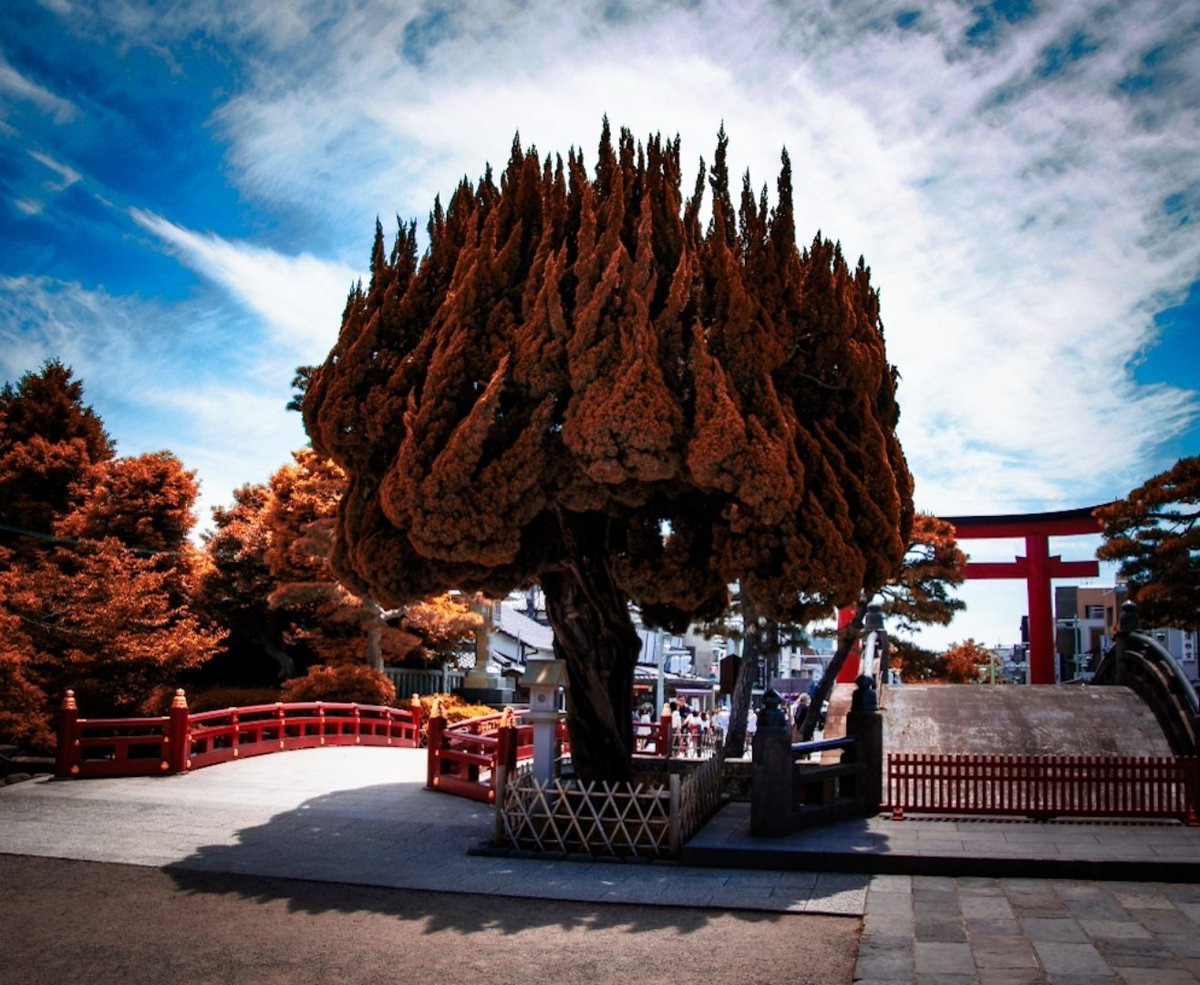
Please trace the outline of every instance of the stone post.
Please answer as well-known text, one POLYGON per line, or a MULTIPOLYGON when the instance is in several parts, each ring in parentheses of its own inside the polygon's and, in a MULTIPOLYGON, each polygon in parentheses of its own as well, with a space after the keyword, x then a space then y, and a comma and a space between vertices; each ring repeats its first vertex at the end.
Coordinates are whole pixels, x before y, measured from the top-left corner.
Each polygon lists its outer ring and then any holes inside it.
POLYGON ((882 716, 878 709, 878 703, 873 679, 864 675, 857 679, 857 689, 852 697, 851 707, 846 719, 846 735, 857 740, 855 755, 859 770, 854 785, 854 797, 862 813, 869 815, 878 813, 882 799, 883 765, 882 716))
POLYGON ((558 709, 558 692, 567 682, 565 661, 557 659, 537 659, 528 661, 519 683, 530 691, 530 708, 525 718, 534 725, 532 776, 541 783, 549 783, 557 773, 558 757, 557 727, 562 716, 558 709))
POLYGON ((1131 600, 1127 600, 1122 604, 1118 622, 1117 631, 1115 635, 1113 656, 1114 664, 1113 683, 1119 685, 1125 685, 1125 659, 1127 643, 1129 636, 1140 628, 1140 617, 1136 606, 1131 600))
POLYGON ((780 695, 773 689, 768 689, 763 698, 763 708, 759 711, 757 729, 752 743, 751 834, 762 837, 781 837, 790 834, 793 829, 794 768, 791 747, 791 731, 780 695))

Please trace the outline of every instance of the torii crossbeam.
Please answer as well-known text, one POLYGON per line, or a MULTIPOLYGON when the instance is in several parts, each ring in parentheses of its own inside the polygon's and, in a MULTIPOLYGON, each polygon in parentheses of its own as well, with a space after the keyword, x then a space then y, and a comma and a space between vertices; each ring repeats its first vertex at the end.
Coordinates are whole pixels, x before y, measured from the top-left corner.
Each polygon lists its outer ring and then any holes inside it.
POLYGON ((995 579, 1022 578, 1026 580, 1028 597, 1030 684, 1054 684, 1056 679, 1054 663, 1055 642, 1052 606, 1051 578, 1074 577, 1083 578, 1099 576, 1098 561, 1063 561, 1059 555, 1049 555, 1049 537, 1100 533, 1101 527, 1091 507, 1076 510, 1018 515, 942 517, 955 527, 957 540, 1024 537, 1027 553, 1011 562, 969 562, 964 569, 964 578, 995 579))

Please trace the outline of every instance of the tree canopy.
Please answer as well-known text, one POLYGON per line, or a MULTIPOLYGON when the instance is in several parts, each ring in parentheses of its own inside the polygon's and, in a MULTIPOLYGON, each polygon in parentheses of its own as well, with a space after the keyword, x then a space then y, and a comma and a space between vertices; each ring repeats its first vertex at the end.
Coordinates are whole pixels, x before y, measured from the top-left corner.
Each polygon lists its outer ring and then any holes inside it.
POLYGON ((1173 467, 1157 475, 1130 492, 1127 497, 1097 509, 1095 514, 1101 523, 1104 542, 1096 553, 1101 560, 1119 562, 1119 575, 1127 581, 1130 599, 1137 604, 1143 626, 1173 626, 1190 630, 1200 624, 1200 457, 1181 458, 1173 467))
POLYGON ((222 630, 204 624, 190 606, 204 558, 188 541, 198 487, 194 475, 167 451, 119 459, 98 415, 83 403, 83 386, 64 365, 51 359, 39 373, 26 373, 15 387, 8 383, 0 392, 0 628, 0 736, 36 748, 47 746, 53 712, 67 687, 75 690, 90 714, 125 713, 153 708, 159 691, 175 684, 181 674, 205 662, 222 637, 222 630))
POLYGON ((0 541, 23 559, 45 549, 54 522, 68 511, 83 490, 77 485, 91 465, 113 458, 114 448, 96 412, 83 402, 83 383, 75 379, 71 370, 55 359, 46 362, 39 373, 26 372, 16 384, 6 383, 0 391, 0 541))
POLYGON ((578 152, 544 161, 517 141, 498 184, 490 168, 474 186, 464 178, 445 209, 436 200, 428 224, 429 248, 418 262, 414 224, 401 225, 390 252, 377 222, 368 285, 349 292, 338 342, 308 382, 303 415, 315 449, 342 466, 348 479, 334 539, 333 568, 354 591, 390 606, 452 587, 497 596, 536 581, 543 585, 557 653, 567 660, 572 757, 581 776, 620 778, 628 774, 633 669, 639 646, 627 609, 634 600, 647 620, 670 626, 721 613, 734 580, 764 616, 800 623, 895 577, 912 524, 911 480, 897 437, 896 372, 886 359, 878 297, 865 264, 848 265, 839 246, 817 235, 803 252, 796 243, 790 162, 783 154, 775 207, 744 178, 738 208, 733 207, 723 130, 710 169, 702 163, 691 195, 682 193, 680 143, 653 136, 642 146, 623 130, 614 144, 606 122, 592 177, 578 152), (707 187, 710 219, 700 222, 707 187))

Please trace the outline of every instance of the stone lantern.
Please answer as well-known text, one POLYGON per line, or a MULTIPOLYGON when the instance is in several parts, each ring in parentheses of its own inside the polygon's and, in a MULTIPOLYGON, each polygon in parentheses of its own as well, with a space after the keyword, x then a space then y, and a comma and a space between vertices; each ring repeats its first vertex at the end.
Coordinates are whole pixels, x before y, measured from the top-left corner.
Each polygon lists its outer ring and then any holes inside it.
POLYGON ((540 782, 548 782, 555 777, 557 762, 557 748, 556 735, 558 722, 562 716, 558 709, 558 690, 567 684, 565 661, 558 659, 529 659, 519 682, 530 694, 530 711, 525 717, 534 725, 532 775, 540 782))

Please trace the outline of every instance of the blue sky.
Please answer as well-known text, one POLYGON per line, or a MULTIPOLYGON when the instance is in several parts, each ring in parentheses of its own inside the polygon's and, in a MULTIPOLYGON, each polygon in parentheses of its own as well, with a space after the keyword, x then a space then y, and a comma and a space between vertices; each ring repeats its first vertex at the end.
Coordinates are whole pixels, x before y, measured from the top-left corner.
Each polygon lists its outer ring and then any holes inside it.
MULTIPOLYGON (((170 448, 203 480, 202 520, 242 482, 265 480, 305 439, 297 414, 285 412, 294 367, 321 360, 334 339, 348 286, 365 271, 375 220, 424 220, 436 195, 506 159, 514 132, 546 152, 580 146, 592 161, 603 115, 637 133, 680 134, 685 160, 710 159, 720 123, 729 131, 731 167, 772 188, 783 146, 794 161, 798 231, 804 240, 820 230, 869 263, 881 292, 889 355, 901 372, 902 440, 917 480, 917 507, 946 515, 1074 508, 1112 499, 1200 447, 1200 232, 1200 17, 1176 0, 1129 2, 709 2, 494 0, 295 2, 9 0, 0 39, 0 379, 13 380, 53 355, 73 366, 124 455, 170 448)), ((1021 586, 991 584, 963 592, 972 608, 948 633, 990 643, 1011 640, 1024 603, 1021 586)), ((1011 557, 1021 546, 982 541, 968 546, 979 559, 1011 557)), ((1089 542, 1055 543, 1065 557, 1088 557, 1089 542)))

